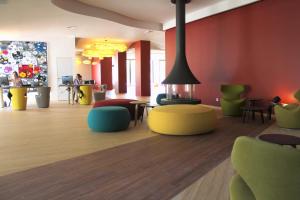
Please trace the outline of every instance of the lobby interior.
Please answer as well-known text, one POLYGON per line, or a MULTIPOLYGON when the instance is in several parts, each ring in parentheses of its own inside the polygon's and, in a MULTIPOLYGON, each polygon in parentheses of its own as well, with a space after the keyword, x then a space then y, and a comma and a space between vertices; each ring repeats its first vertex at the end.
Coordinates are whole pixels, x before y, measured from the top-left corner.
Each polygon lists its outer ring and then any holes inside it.
POLYGON ((118 199, 138 200, 142 199, 203 200, 298 200, 300 193, 300 74, 300 61, 297 54, 300 47, 300 26, 299 15, 300 2, 293 0, 151 0, 134 0, 125 2, 121 0, 0 0, 1 27, 0 32, 0 77, 1 95, 0 122, 0 199, 6 200, 15 199, 37 200, 44 199, 70 199, 103 200, 118 199), (4 85, 6 78, 9 79, 13 71, 17 71, 22 80, 23 86, 30 82, 26 88, 25 105, 17 101, 13 85, 4 85), (49 87, 48 105, 42 106, 38 103, 39 87, 49 87), (184 32, 179 31, 180 22, 178 1, 184 3, 185 13, 184 32), (77 92, 79 103, 74 100, 73 91, 77 91, 73 78, 80 73, 84 79, 77 92), (179 70, 185 61, 178 61, 185 53, 188 72, 179 70), (194 77, 194 81, 184 79, 186 73, 194 77), (13 98, 10 105, 9 91, 13 98), (104 98, 96 97, 104 92, 104 98), (23 58, 17 58, 19 51, 23 58), (67 78, 71 78, 71 82, 65 82, 67 78), (25 50, 32 45, 32 50, 25 50), (29 58, 37 59, 36 63, 29 58))

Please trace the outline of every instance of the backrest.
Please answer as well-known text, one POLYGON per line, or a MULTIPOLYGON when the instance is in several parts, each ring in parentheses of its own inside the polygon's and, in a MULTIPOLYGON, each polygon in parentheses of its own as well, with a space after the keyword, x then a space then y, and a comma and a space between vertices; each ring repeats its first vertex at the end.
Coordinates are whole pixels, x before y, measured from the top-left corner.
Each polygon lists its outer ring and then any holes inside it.
POLYGON ((158 94, 156 98, 156 103, 160 105, 161 105, 161 100, 164 98, 166 98, 166 94, 164 93, 160 93, 162 94, 158 94))
POLYGON ((300 88, 294 95, 294 96, 300 103, 300 88))
POLYGON ((223 98, 229 100, 239 99, 241 94, 246 91, 246 87, 245 85, 237 84, 234 84, 230 85, 221 85, 221 91, 223 95, 223 98))
POLYGON ((270 143, 244 136, 243 136, 236 139, 231 156, 232 163, 237 172, 247 184, 255 196, 256 200, 299 200, 300 194, 300 150, 293 148, 270 143))

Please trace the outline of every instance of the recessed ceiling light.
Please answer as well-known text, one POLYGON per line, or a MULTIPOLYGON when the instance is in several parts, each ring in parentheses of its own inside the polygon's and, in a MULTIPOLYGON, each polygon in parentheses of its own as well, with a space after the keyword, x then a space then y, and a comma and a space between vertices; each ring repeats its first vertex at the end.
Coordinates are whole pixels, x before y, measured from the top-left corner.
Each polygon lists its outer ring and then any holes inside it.
POLYGON ((146 34, 148 34, 154 32, 151 30, 147 30, 143 32, 146 34))
POLYGON ((77 28, 77 26, 67 26, 66 28, 69 30, 73 30, 77 28))

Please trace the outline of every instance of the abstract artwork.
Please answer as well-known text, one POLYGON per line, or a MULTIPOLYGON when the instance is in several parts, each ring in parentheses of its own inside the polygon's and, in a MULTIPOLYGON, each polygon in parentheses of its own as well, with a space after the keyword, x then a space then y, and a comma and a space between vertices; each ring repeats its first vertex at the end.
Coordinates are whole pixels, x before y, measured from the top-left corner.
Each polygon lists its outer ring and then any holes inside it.
POLYGON ((47 85, 48 81, 47 62, 47 42, 19 41, 0 41, 0 76, 6 75, 7 76, 11 75, 13 71, 19 72, 19 76, 23 79, 27 79, 30 82, 38 82, 43 85, 47 85))

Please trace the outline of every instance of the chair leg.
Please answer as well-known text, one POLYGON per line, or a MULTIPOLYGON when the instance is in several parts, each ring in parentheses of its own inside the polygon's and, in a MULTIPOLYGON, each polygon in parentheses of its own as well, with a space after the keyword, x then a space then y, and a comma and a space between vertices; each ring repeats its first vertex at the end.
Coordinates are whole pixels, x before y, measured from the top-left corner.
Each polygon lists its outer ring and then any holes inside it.
POLYGON ((261 113, 260 111, 262 123, 264 123, 264 115, 262 110, 261 113))
POLYGON ((245 109, 242 114, 242 122, 245 123, 246 119, 247 111, 245 109))
POLYGON ((255 111, 252 111, 252 120, 255 120, 255 111))
MULTIPOLYGON (((144 110, 143 111, 141 115, 141 122, 143 122, 144 110)), ((144 107, 144 109, 145 109, 145 108, 144 107)))

